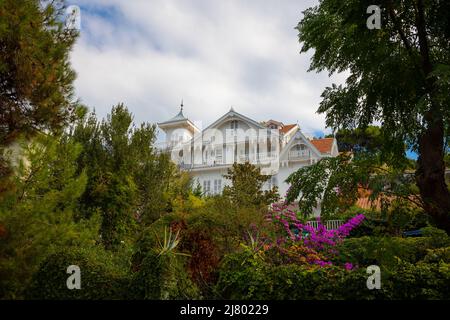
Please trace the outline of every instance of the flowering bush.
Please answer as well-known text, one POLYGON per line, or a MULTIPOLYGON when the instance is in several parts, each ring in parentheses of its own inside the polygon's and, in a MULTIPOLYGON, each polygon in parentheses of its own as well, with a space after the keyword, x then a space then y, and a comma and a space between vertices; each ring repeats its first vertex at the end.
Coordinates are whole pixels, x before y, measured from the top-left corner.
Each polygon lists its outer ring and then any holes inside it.
MULTIPOLYGON (((336 245, 342 242, 345 237, 349 235, 350 231, 362 223, 365 217, 360 213, 336 229, 328 229, 321 223, 320 218, 317 219, 318 223, 318 227, 314 227, 306 223, 301 222, 294 211, 290 209, 284 204, 273 204, 268 219, 274 221, 279 222, 286 233, 289 241, 279 239, 275 242, 279 245, 286 242, 288 249, 281 250, 290 254, 293 252, 299 252, 298 248, 304 247, 301 251, 300 257, 305 258, 299 260, 322 266, 327 266, 332 264, 331 260, 337 255, 336 245)), ((350 263, 345 263, 345 269, 350 270, 355 267, 350 263)))

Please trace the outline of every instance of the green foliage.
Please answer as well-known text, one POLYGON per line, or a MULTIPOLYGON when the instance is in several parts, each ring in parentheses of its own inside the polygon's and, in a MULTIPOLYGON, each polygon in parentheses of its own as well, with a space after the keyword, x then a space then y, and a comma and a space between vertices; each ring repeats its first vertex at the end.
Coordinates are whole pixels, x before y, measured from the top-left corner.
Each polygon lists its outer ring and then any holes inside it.
POLYGON ((413 1, 407 0, 383 1, 379 3, 383 17, 382 29, 369 29, 366 24, 368 16, 365 11, 372 3, 367 0, 351 0, 344 3, 339 0, 323 0, 316 6, 306 10, 297 28, 303 52, 313 49, 310 70, 320 71, 327 70, 331 73, 348 71, 345 85, 333 85, 324 90, 318 113, 326 113, 326 124, 334 130, 358 128, 364 130, 373 123, 379 122, 383 140, 381 155, 390 166, 395 165, 398 160, 404 158, 404 142, 418 152, 416 180, 425 209, 443 229, 450 233, 450 193, 444 179, 444 147, 449 136, 450 120, 450 79, 450 47, 448 39, 449 21, 442 14, 450 9, 448 1, 413 1))
POLYGON ((228 198, 237 206, 242 206, 246 207, 253 206, 266 206, 278 200, 279 197, 276 185, 270 190, 262 190, 264 183, 268 181, 271 177, 271 176, 262 175, 260 168, 247 162, 242 164, 238 163, 234 163, 232 168, 228 170, 227 174, 223 176, 227 179, 231 180, 232 186, 224 186, 223 195, 228 198))
POLYGON ((399 203, 393 205, 387 215, 389 231, 394 234, 398 235, 404 231, 415 230, 420 229, 426 227, 432 223, 430 216, 426 214, 425 210, 418 208, 412 208, 408 206, 403 203, 399 203))
POLYGON ((216 287, 217 297, 226 299, 289 300, 341 300, 406 299, 449 299, 450 291, 448 285, 450 277, 450 265, 442 261, 435 263, 428 263, 421 261, 415 264, 397 259, 397 264, 381 264, 381 290, 370 290, 365 286, 368 276, 364 267, 353 270, 347 270, 334 266, 324 268, 293 264, 274 265, 267 263, 265 259, 255 255, 248 249, 227 256, 221 266, 219 280, 216 287))
POLYGON ((361 152, 356 157, 345 153, 333 158, 325 158, 312 165, 301 168, 290 175, 286 181, 291 185, 287 195, 287 202, 298 200, 300 212, 306 215, 311 215, 314 208, 321 204, 321 215, 326 216, 336 215, 344 212, 354 205, 364 189, 368 191, 369 199, 373 201, 377 199, 381 201, 383 211, 388 211, 395 203, 401 200, 406 209, 412 205, 420 206, 421 202, 415 194, 416 190, 412 176, 403 174, 408 163, 404 158, 393 166, 387 166, 384 157, 380 154, 368 152, 361 152))
POLYGON ((347 220, 358 214, 364 214, 365 218, 359 227, 351 231, 350 236, 352 237, 369 236, 399 236, 405 231, 417 230, 429 226, 431 222, 429 216, 421 209, 408 206, 402 203, 394 202, 388 211, 365 210, 355 206, 353 206, 343 212, 330 217, 330 219, 336 219, 347 220))
POLYGON ((97 209, 101 211, 102 220, 100 232, 105 248, 109 249, 116 248, 133 234, 135 224, 135 220, 132 214, 133 213, 136 188, 132 180, 129 176, 124 178, 108 173, 102 182, 102 186, 97 186, 100 190, 97 188, 93 195, 98 194, 102 201, 102 206, 97 209))
POLYGON ((95 244, 99 226, 98 215, 75 222, 74 215, 78 200, 84 190, 86 183, 86 176, 85 172, 77 173, 76 159, 80 151, 80 146, 64 137, 44 135, 39 135, 30 143, 23 142, 23 159, 18 162, 13 179, 13 189, 6 193, 0 204, 0 223, 5 229, 0 245, 0 296, 12 298, 20 297, 23 289, 42 260, 50 254, 63 247, 83 246, 87 248, 95 244))
POLYGON ((338 147, 339 152, 352 152, 356 153, 365 152, 375 153, 383 149, 384 143, 384 138, 380 129, 380 127, 374 126, 371 125, 365 128, 357 128, 353 130, 349 129, 340 129, 335 133, 335 137, 337 141, 338 147))
POLYGON ((80 216, 88 217, 94 212, 100 212, 102 216, 102 226, 101 230, 102 240, 106 248, 114 249, 123 241, 132 241, 135 235, 137 220, 144 226, 152 222, 171 209, 171 199, 181 193, 180 186, 182 178, 176 170, 168 155, 157 153, 153 146, 156 137, 154 125, 144 124, 136 128, 131 114, 123 104, 117 104, 105 120, 100 123, 93 112, 88 116, 85 110, 79 109, 79 119, 71 130, 70 138, 84 146, 78 160, 80 170, 86 168, 88 179, 87 187, 80 201, 80 216))
POLYGON ((267 271, 268 268, 260 256, 254 254, 254 252, 248 248, 244 247, 244 249, 240 252, 233 253, 226 256, 221 266, 221 270, 216 287, 216 294, 222 299, 247 299, 260 300, 266 298, 268 299, 268 292, 271 286, 268 282, 267 271))
POLYGON ((109 299, 125 299, 132 292, 130 276, 125 273, 114 265, 112 258, 100 248, 87 250, 82 249, 66 250, 52 254, 42 263, 39 269, 34 275, 30 285, 26 291, 26 299, 32 299, 66 300, 69 299, 95 300, 109 299), (71 264, 80 267, 81 278, 81 289, 68 289, 66 283, 69 276, 66 271, 71 264))
POLYGON ((446 300, 450 298, 450 290, 448 284, 450 280, 450 264, 446 263, 435 263, 431 264, 425 263, 420 263, 414 264, 407 262, 401 262, 395 269, 389 272, 383 283, 385 294, 385 299, 400 300, 434 300, 439 299, 446 300))
POLYGON ((446 168, 450 168, 450 153, 447 152, 444 156, 444 161, 446 168))
POLYGON ((429 263, 440 263, 438 262, 450 263, 450 247, 443 247, 445 248, 429 249, 427 251, 427 255, 423 258, 424 262, 429 263))
POLYGON ((377 298, 380 292, 368 290, 366 286, 367 274, 362 270, 348 271, 339 267, 315 268, 295 264, 279 265, 270 265, 260 258, 256 257, 248 249, 241 252, 227 256, 221 267, 220 276, 216 289, 219 297, 227 299, 278 300, 355 299, 372 299, 377 298))
POLYGON ((338 248, 340 261, 344 262, 348 261, 354 264, 367 265, 375 264, 382 266, 391 266, 395 265, 401 260, 407 261, 413 263, 417 263, 425 258, 430 250, 446 247, 450 244, 450 239, 446 234, 442 234, 443 230, 433 231, 427 230, 438 230, 431 227, 431 229, 424 229, 424 233, 428 236, 413 238, 387 237, 370 237, 366 236, 358 238, 347 238, 338 248))
POLYGON ((147 253, 159 247, 159 242, 164 236, 165 229, 169 226, 174 234, 179 231, 180 239, 179 251, 189 255, 186 266, 190 277, 201 290, 204 297, 213 298, 212 286, 217 279, 217 268, 223 256, 237 250, 243 238, 248 235, 248 231, 254 227, 270 230, 264 212, 255 208, 238 208, 227 198, 218 196, 207 198, 198 202, 196 206, 192 208, 192 203, 188 203, 187 211, 185 206, 176 207, 178 209, 155 222, 141 233, 136 245, 136 250, 133 259, 133 269, 138 270, 147 253))
POLYGON ((12 145, 23 137, 27 138, 41 132, 57 131, 63 128, 66 121, 70 119, 71 112, 75 104, 73 96, 73 82, 75 78, 75 72, 71 69, 69 53, 77 37, 77 32, 65 28, 63 18, 65 8, 63 0, 52 1, 28 0, 1 0, 0 5, 0 133, 0 194, 11 188, 8 181, 4 181, 14 172, 10 169, 10 164, 4 156, 3 147, 12 145))
POLYGON ((200 298, 200 294, 194 283, 190 279, 186 271, 184 260, 182 256, 174 254, 173 252, 158 254, 156 251, 150 250, 143 260, 139 271, 134 278, 133 285, 137 294, 137 298, 142 299, 162 300, 195 299, 200 298))
MULTIPOLYGON (((352 128, 359 124, 363 128, 375 120, 382 120, 382 130, 393 139, 385 140, 384 145, 397 140, 403 143, 405 137, 417 142, 419 128, 426 124, 420 122, 418 115, 423 115, 426 108, 421 101, 427 89, 424 85, 426 76, 420 63, 421 55, 426 53, 418 45, 418 29, 417 10, 412 10, 412 4, 409 0, 392 2, 382 1, 380 4, 383 10, 383 27, 379 30, 370 30, 366 25, 367 16, 366 11, 371 1, 352 0, 343 5, 337 0, 327 0, 305 11, 304 17, 298 26, 299 38, 303 45, 302 52, 314 49, 310 70, 327 70, 331 73, 350 70, 345 87, 334 85, 323 92, 323 99, 319 111, 327 113, 327 124, 334 128, 352 128), (403 32, 404 37, 399 36, 403 32)), ((449 45, 442 30, 448 28, 448 19, 438 20, 439 13, 448 10, 448 4, 439 2, 426 2, 425 6, 419 9, 425 11, 426 18, 425 24, 429 31, 428 38, 420 40, 434 42, 435 50, 429 52, 433 69, 441 66, 446 68, 449 64, 449 45)), ((448 120, 449 113, 443 110, 441 116, 448 120)), ((446 82, 440 85, 448 86, 446 82)))

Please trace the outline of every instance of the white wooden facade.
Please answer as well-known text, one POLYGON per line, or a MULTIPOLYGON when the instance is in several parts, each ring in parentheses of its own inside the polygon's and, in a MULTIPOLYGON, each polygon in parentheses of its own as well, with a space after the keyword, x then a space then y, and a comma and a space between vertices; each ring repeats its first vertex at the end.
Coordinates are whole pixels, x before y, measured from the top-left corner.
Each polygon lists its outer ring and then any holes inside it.
POLYGON ((232 109, 228 112, 204 129, 197 128, 194 123, 184 116, 182 109, 176 116, 169 120, 157 124, 166 133, 166 139, 161 148, 171 153, 172 160, 184 170, 189 171, 193 178, 199 182, 206 194, 217 194, 222 192, 224 186, 230 183, 223 176, 234 162, 242 163, 247 161, 261 167, 262 173, 273 176, 265 188, 276 185, 281 196, 285 195, 289 186, 285 181, 289 175, 302 167, 310 165, 325 157, 335 156, 339 153, 335 138, 321 139, 308 139, 296 124, 287 125, 273 120, 258 122, 239 113, 232 109))

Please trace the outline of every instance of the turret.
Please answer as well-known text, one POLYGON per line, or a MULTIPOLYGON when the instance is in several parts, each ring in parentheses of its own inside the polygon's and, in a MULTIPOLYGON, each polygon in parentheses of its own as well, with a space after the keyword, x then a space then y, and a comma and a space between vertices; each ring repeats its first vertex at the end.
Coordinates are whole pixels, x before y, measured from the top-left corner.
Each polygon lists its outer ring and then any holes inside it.
POLYGON ((183 114, 183 101, 180 106, 180 111, 177 115, 170 119, 164 122, 158 123, 159 128, 163 130, 166 135, 166 139, 165 144, 169 147, 173 146, 178 143, 187 141, 193 138, 196 132, 197 133, 201 131, 187 118, 183 114))

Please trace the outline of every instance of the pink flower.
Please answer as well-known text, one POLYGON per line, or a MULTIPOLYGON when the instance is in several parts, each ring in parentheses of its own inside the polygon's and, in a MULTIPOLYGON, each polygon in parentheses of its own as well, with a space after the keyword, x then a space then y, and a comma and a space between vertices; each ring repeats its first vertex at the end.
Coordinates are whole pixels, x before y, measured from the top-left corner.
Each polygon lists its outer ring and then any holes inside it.
MULTIPOLYGON (((323 254, 330 259, 338 254, 338 252, 334 247, 341 242, 344 238, 350 234, 351 230, 360 225, 365 218, 361 213, 350 219, 336 230, 327 230, 325 226, 321 223, 320 218, 317 218, 318 226, 316 229, 310 225, 300 223, 295 212, 291 210, 284 204, 275 204, 271 206, 273 210, 270 217, 272 221, 276 221, 282 225, 288 236, 286 240, 290 239, 293 242, 299 242, 306 247, 323 254), (296 228, 295 236, 291 229, 296 228)), ((321 266, 331 265, 331 262, 323 261, 315 261, 313 262, 321 266)), ((345 270, 351 270, 355 267, 350 263, 345 263, 345 270)), ((277 245, 288 242, 283 240, 282 242, 278 240, 277 245)))
POLYGON ((353 264, 352 263, 348 263, 348 262, 344 264, 345 269, 348 270, 352 270, 353 268, 353 264))

